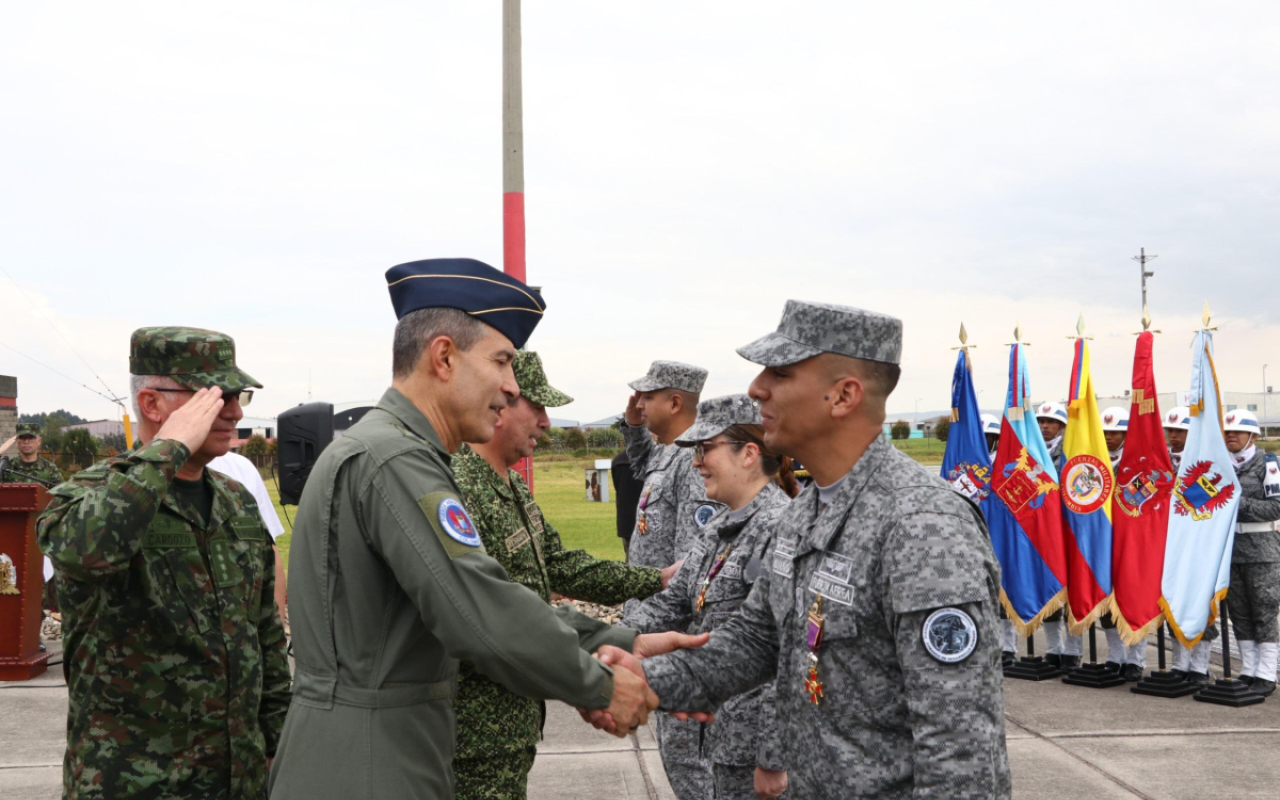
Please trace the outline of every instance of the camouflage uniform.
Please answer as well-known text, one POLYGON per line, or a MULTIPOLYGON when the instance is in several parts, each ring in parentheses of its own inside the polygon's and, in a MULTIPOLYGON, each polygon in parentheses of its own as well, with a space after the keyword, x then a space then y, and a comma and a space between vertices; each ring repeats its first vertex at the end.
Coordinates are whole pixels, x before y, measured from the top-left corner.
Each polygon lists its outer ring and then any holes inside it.
MULTIPOLYGON (((291 694, 285 635, 273 601, 274 556, 252 494, 230 478, 206 469, 202 478, 213 499, 208 520, 170 489, 190 453, 179 441, 156 439, 131 452, 99 462, 58 487, 38 523, 39 546, 53 560, 63 614, 64 670, 69 689, 68 745, 64 761, 64 798, 265 797, 266 760, 274 755, 291 694)), ((174 340, 188 335, 180 329, 142 329, 134 334, 134 352, 187 372, 172 376, 184 383, 217 382, 232 391, 248 377, 236 370, 229 337, 200 331, 199 340, 227 346, 222 356, 188 352, 174 340)), ((136 357, 130 371, 140 374, 136 357)))
MULTIPOLYGON (((713 629, 742 604, 759 574, 773 541, 773 523, 791 499, 774 483, 769 483, 748 504, 733 512, 724 507, 711 519, 666 590, 628 608, 622 623, 646 632, 681 630, 696 634, 713 629), (720 555, 726 554, 721 565, 709 581, 720 555), (697 604, 705 584, 706 592, 702 609, 697 604)), ((679 798, 742 798, 754 800, 754 767, 784 770, 773 720, 772 683, 731 698, 720 710, 716 722, 708 726, 692 721, 664 720, 666 736, 660 739, 660 750, 673 789, 679 798), (710 773, 711 787, 700 779, 710 773), (746 795, 738 790, 746 785, 746 795)), ((700 403, 696 423, 676 441, 686 447, 713 438, 736 424, 760 425, 759 407, 745 394, 712 398, 700 403)))
MULTIPOLYGON (((47 489, 63 482, 64 478, 61 471, 55 463, 37 454, 35 460, 30 462, 23 461, 19 453, 10 457, 7 469, 0 482, 15 483, 23 483, 28 475, 47 485, 47 489)), ((16 436, 41 436, 41 427, 37 423, 18 423, 16 431, 16 436)))
POLYGON ((1276 619, 1280 610, 1280 536, 1273 523, 1269 530, 1267 524, 1280 520, 1280 463, 1275 454, 1263 452, 1259 447, 1250 459, 1235 469, 1242 489, 1237 521, 1240 529, 1236 532, 1231 558, 1231 584, 1227 597, 1233 629, 1240 640, 1264 643, 1280 642, 1280 628, 1276 619))
MULTIPOLYGON (((722 505, 706 499, 704 482, 692 464, 692 451, 673 444, 658 444, 645 426, 630 426, 624 421, 621 426, 633 474, 643 481, 636 517, 636 527, 629 541, 627 560, 630 564, 664 568, 682 559, 700 538, 702 527, 722 505)), ((709 795, 713 790, 713 778, 708 763, 696 756, 701 747, 701 726, 696 722, 676 720, 663 712, 654 716, 655 733, 664 754, 664 765, 673 786, 685 798, 709 795)), ((696 394, 703 388, 708 372, 702 368, 674 361, 654 361, 645 376, 628 384, 636 392, 650 392, 671 388, 696 394)))
MULTIPOLYGON (((631 538, 628 553, 628 563, 662 569, 678 561, 700 537, 701 528, 720 505, 706 499, 703 481, 692 465, 692 453, 684 448, 656 443, 645 426, 629 426, 624 421, 621 427, 634 474, 644 482, 637 514, 636 528, 631 538)), ((645 377, 628 384, 635 391, 646 392, 672 388, 696 394, 700 392, 707 376, 706 370, 679 362, 655 361, 645 377)))
MULTIPOLYGON (((767 484, 749 504, 736 511, 721 510, 708 524, 706 532, 672 580, 667 589, 630 609, 623 622, 645 633, 679 629, 695 634, 712 630, 730 618, 735 610, 743 603, 762 570, 773 543, 773 525, 791 500, 774 482, 767 484), (707 589, 703 609, 697 609, 698 596, 719 555, 732 548, 707 589)), ((758 766, 772 770, 786 770, 773 711, 773 683, 769 683, 731 698, 720 708, 715 722, 707 726, 690 723, 698 731, 702 744, 701 752, 678 754, 662 753, 664 762, 673 757, 700 757, 712 763, 716 786, 715 797, 754 800, 754 768, 758 766), (750 794, 742 795, 729 790, 734 785, 747 785, 750 794)), ((694 796, 673 785, 678 797, 694 796)))
MULTIPOLYGON (((739 611, 714 631, 708 645, 643 661, 647 679, 667 710, 712 710, 736 694, 775 678, 776 704, 793 796, 807 798, 1009 798, 1011 790, 1005 743, 997 613, 1000 573, 980 512, 941 479, 892 447, 883 435, 874 440, 843 480, 824 491, 811 485, 781 514, 770 564, 739 611), (820 642, 811 649, 809 613, 822 615, 820 642)), ((854 309, 789 301, 778 332, 738 351, 747 358, 770 367, 794 363, 824 352, 897 364, 902 333, 898 320, 854 309)))
MULTIPOLYGON (((506 482, 483 457, 465 445, 451 460, 463 501, 479 533, 487 553, 503 566, 510 580, 524 585, 549 604, 553 592, 600 604, 616 605, 628 599, 647 597, 662 589, 660 570, 597 559, 583 550, 565 550, 557 531, 546 521, 520 473, 508 469, 506 482)), ((455 706, 458 734, 454 762, 457 800, 522 800, 526 795, 527 775, 532 766, 545 715, 544 701, 520 696, 481 674, 472 663, 461 662, 455 706)), ((572 400, 548 385, 536 353, 520 351, 513 366, 522 394, 538 405, 556 408, 572 400)))

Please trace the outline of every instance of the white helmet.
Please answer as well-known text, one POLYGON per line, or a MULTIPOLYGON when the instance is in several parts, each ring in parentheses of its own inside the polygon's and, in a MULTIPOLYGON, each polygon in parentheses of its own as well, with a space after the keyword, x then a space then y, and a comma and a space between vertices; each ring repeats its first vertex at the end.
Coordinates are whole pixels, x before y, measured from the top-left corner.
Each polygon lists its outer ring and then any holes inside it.
POLYGON ((1251 433, 1256 435, 1261 433, 1259 423, 1254 413, 1243 409, 1228 411, 1224 418, 1224 431, 1238 431, 1251 433))
POLYGON ((1048 419, 1059 422, 1065 426, 1068 422, 1068 416, 1066 408, 1062 404, 1050 402, 1046 402, 1036 408, 1036 419, 1048 419))
POLYGON ((983 429, 983 434, 990 434, 999 435, 1002 427, 1000 420, 994 416, 989 414, 981 414, 983 429))
POLYGON ((1113 407, 1106 408, 1102 414, 1103 431, 1110 431, 1127 432, 1129 423, 1129 409, 1121 407, 1113 407))
POLYGON ((1190 410, 1188 406, 1180 406, 1172 409, 1165 416, 1163 427, 1166 429, 1185 430, 1189 430, 1191 417, 1190 410))

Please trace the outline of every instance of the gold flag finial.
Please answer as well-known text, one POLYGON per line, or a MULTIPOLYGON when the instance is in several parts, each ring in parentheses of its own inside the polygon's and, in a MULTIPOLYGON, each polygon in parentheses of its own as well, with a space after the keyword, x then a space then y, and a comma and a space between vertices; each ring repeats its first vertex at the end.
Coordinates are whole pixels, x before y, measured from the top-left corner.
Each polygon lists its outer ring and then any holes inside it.
POLYGON ((1081 312, 1077 321, 1076 330, 1079 338, 1085 338, 1085 324, 1083 312, 1081 312))
POLYGON ((962 346, 967 346, 967 342, 968 338, 966 329, 964 323, 962 322, 960 327, 959 336, 962 346))
POLYGON ((1206 299, 1202 315, 1202 320, 1204 329, 1209 329, 1209 324, 1211 320, 1211 314, 1208 302, 1206 299))
POLYGON ((1014 330, 1014 337, 1015 341, 1009 344, 1026 345, 1030 346, 1030 343, 1022 340, 1021 322, 1019 319, 1014 330))
POLYGON ((1142 321, 1143 325, 1143 331, 1149 331, 1152 319, 1151 318, 1148 307, 1144 304, 1142 321))

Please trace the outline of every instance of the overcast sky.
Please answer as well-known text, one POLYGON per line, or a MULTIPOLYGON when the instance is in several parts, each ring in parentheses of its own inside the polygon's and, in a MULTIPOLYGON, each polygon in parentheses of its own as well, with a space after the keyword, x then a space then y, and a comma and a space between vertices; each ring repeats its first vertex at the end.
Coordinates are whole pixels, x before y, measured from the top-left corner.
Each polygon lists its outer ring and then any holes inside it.
MULTIPOLYGON (((947 407, 957 328, 968 325, 984 407, 1001 403, 1013 326, 1022 320, 1034 394, 1060 400, 1066 391, 1074 323, 1085 312, 1100 393, 1119 393, 1129 386, 1134 332, 1140 328, 1139 246, 1157 254, 1151 288, 1159 388, 1187 389, 1191 333, 1207 298, 1221 327, 1216 344, 1224 389, 1259 390, 1267 361, 1280 385, 1277 253, 1280 235, 1280 9, 1273 3, 908 3, 527 2, 524 14, 525 125, 529 282, 543 286, 549 313, 533 336, 553 383, 578 399, 552 415, 588 421, 622 410, 631 381, 654 359, 684 360, 710 368, 709 396, 744 390, 756 370, 733 350, 776 326, 785 298, 842 302, 904 318, 903 377, 890 411, 947 407)), ((301 401, 375 399, 388 383, 393 316, 382 273, 393 264, 422 258, 467 255, 501 267, 501 3, 276 3, 23 3, 7 8, 0 49, 0 264, 22 289, 0 273, 0 373, 18 375, 22 412, 65 408, 88 418, 117 417, 114 406, 12 350, 100 389, 90 370, 44 318, 49 318, 116 393, 127 391, 127 339, 136 326, 188 324, 234 335, 241 365, 266 385, 249 411, 273 415, 301 401)))

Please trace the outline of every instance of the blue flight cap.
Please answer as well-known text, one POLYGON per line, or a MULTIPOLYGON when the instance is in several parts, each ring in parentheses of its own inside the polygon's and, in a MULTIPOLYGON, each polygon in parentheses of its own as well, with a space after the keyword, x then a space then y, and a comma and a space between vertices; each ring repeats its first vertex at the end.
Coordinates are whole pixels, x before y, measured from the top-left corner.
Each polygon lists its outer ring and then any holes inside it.
POLYGON ((474 259, 457 258, 453 259, 430 259, 405 263, 391 268, 386 273, 390 295, 398 319, 414 311, 425 308, 446 307, 459 309, 490 325, 509 338, 516 348, 523 348, 544 313, 545 304, 539 292, 493 267, 474 259))

